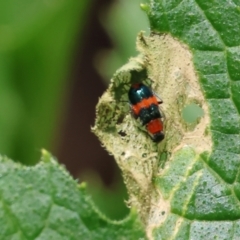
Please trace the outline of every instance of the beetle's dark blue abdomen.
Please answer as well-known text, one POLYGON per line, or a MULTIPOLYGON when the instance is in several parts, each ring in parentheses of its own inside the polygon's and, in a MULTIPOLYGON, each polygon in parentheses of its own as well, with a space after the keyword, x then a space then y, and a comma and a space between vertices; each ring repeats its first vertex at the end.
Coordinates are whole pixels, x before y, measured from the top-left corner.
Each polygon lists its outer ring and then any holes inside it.
POLYGON ((148 123, 153 119, 161 118, 163 116, 161 116, 157 105, 153 104, 151 105, 147 108, 142 108, 139 113, 139 117, 142 123, 142 125, 146 125, 148 123))

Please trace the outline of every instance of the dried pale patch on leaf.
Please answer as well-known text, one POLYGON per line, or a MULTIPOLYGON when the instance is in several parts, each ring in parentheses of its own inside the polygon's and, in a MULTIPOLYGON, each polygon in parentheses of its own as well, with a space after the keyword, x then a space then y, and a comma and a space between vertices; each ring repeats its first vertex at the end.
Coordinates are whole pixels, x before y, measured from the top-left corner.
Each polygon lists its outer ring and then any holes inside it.
MULTIPOLYGON (((199 84, 196 73, 193 66, 191 53, 186 46, 173 38, 169 35, 153 35, 149 37, 143 37, 141 34, 138 40, 138 49, 144 53, 148 61, 148 70, 149 76, 153 81, 153 88, 155 92, 160 94, 164 102, 161 107, 165 116, 166 139, 161 151, 171 152, 172 156, 168 161, 164 168, 159 168, 157 175, 163 174, 168 168, 168 164, 173 158, 175 152, 187 145, 193 147, 197 155, 206 151, 210 153, 212 146, 211 136, 206 135, 206 130, 209 126, 210 121, 209 116, 209 111, 199 84), (204 115, 197 124, 193 127, 188 126, 184 121, 182 117, 182 109, 190 103, 197 103, 204 111, 204 115)), ((158 194, 151 194, 156 197, 151 199, 152 203, 150 209, 147 225, 147 232, 150 239, 152 238, 152 230, 163 223, 170 212, 169 199, 165 200, 159 190, 158 194)), ((194 165, 194 161, 189 166, 189 172, 194 165)))
POLYGON ((198 154, 204 151, 211 151, 212 145, 211 136, 205 134, 210 122, 209 114, 209 110, 204 98, 196 73, 193 66, 192 56, 187 46, 181 43, 169 35, 158 35, 156 34, 149 37, 143 37, 141 34, 138 41, 138 49, 142 52, 144 52, 149 63, 148 68, 149 77, 154 81, 153 86, 154 91, 160 94, 164 102, 161 107, 166 117, 166 121, 165 123, 167 131, 168 147, 166 148, 172 152, 173 147, 177 147, 176 150, 185 145, 192 145, 198 154), (197 103, 204 111, 204 115, 193 129, 188 126, 182 119, 182 108, 190 103, 197 103))
POLYGON ((189 145, 193 147, 197 154, 206 151, 211 151, 211 137, 205 134, 209 121, 208 107, 205 103, 193 66, 190 51, 182 44, 168 35, 153 35, 145 38, 141 32, 138 37, 137 46, 140 53, 138 57, 130 59, 129 62, 116 72, 112 79, 108 89, 101 98, 97 106, 97 117, 93 130, 100 139, 104 146, 115 158, 123 173, 124 179, 127 186, 130 197, 129 204, 136 207, 141 217, 147 226, 148 236, 151 238, 152 229, 164 222, 170 211, 170 205, 169 200, 165 200, 161 193, 153 184, 153 179, 157 176, 163 174, 168 167, 168 162, 172 160, 174 153, 185 145, 189 145), (164 121, 166 138, 160 144, 153 143, 143 127, 140 126, 139 122, 132 118, 129 109, 127 93, 132 82, 138 82, 142 82, 152 87, 155 92, 160 95, 164 102, 160 107, 165 115, 164 121), (205 113, 196 125, 190 127, 182 120, 182 110, 185 105, 193 102, 199 104, 205 113))
POLYGON ((143 219, 145 219, 149 210, 152 188, 152 181, 154 170, 158 161, 157 145, 152 142, 146 132, 138 128, 138 124, 136 122, 131 116, 129 109, 127 94, 131 83, 132 77, 137 71, 137 76, 146 76, 146 62, 143 55, 140 55, 139 57, 131 59, 128 64, 127 64, 117 71, 112 80, 108 90, 104 93, 97 106, 97 117, 94 129, 93 130, 100 139, 106 148, 115 158, 123 173, 125 183, 126 183, 130 197, 128 202, 129 204, 137 207, 143 219))

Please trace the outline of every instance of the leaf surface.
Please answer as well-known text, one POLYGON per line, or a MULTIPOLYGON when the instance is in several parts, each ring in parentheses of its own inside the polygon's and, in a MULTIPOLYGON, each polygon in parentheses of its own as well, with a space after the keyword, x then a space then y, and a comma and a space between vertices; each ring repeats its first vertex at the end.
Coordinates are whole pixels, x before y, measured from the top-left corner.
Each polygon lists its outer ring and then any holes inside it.
POLYGON ((209 1, 191 0, 167 1, 153 0, 145 8, 148 14, 151 27, 154 32, 169 33, 174 37, 188 45, 191 52, 194 65, 205 100, 209 109, 210 121, 207 131, 211 137, 212 145, 209 155, 202 154, 183 156, 184 151, 177 154, 169 165, 156 180, 157 185, 164 198, 170 202, 170 209, 169 214, 164 222, 154 229, 154 238, 169 239, 235 239, 239 238, 240 228, 239 192, 240 138, 239 134, 240 126, 239 112, 240 108, 239 94, 240 90, 239 86, 240 74, 240 50, 239 46, 240 34, 240 10, 238 1, 209 1))
POLYGON ((134 211, 124 220, 117 222, 109 220, 98 211, 91 199, 85 192, 85 184, 80 185, 67 173, 65 169, 61 166, 52 158, 50 154, 43 150, 42 161, 35 166, 31 167, 26 167, 4 157, 0 157, 0 222, 1 226, 0 239, 35 239, 39 240, 52 239, 65 240, 74 239, 138 239, 144 236, 141 225, 134 211))
POLYGON ((137 47, 140 54, 116 72, 107 91, 99 102, 97 109, 97 117, 94 129, 108 151, 114 155, 123 172, 130 196, 129 202, 137 208, 145 224, 148 237, 154 239, 238 239, 240 232, 240 212, 239 208, 240 188, 239 166, 240 162, 240 121, 239 117, 240 107, 240 63, 240 9, 238 1, 162 0, 153 0, 148 4, 143 4, 142 8, 147 12, 152 32, 151 36, 147 37, 140 33, 137 40, 137 47), (130 115, 127 104, 127 93, 131 84, 137 82, 144 82, 163 98, 163 103, 160 107, 164 114, 165 140, 158 145, 152 143, 144 128, 139 125, 130 115), (186 123, 183 119, 182 114, 184 107, 194 103, 201 107, 204 112, 204 116, 198 118, 194 124, 186 123))

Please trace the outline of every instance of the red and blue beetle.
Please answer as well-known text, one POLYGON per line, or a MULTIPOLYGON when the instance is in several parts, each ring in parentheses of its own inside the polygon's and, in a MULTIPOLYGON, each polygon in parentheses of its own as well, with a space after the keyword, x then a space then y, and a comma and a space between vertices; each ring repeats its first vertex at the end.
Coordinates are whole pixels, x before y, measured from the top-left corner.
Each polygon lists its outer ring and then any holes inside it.
POLYGON ((162 101, 157 101, 157 99, 151 89, 142 83, 135 83, 137 84, 132 84, 129 90, 128 95, 130 106, 132 113, 132 114, 136 119, 139 118, 142 125, 146 127, 146 129, 150 136, 153 141, 158 143, 164 139, 162 116, 159 110, 158 104, 162 104, 162 101))

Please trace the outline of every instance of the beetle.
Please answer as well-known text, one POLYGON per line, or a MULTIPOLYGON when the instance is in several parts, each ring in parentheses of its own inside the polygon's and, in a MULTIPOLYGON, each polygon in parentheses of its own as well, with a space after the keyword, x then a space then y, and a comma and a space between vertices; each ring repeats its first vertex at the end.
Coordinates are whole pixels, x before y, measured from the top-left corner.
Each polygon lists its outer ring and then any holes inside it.
POLYGON ((142 125, 145 126, 148 133, 153 141, 158 143, 164 139, 163 124, 162 118, 164 117, 160 113, 158 105, 164 102, 158 101, 151 89, 144 84, 142 83, 134 83, 136 84, 132 84, 129 90, 128 94, 129 102, 132 114, 136 119, 139 118, 142 125))

